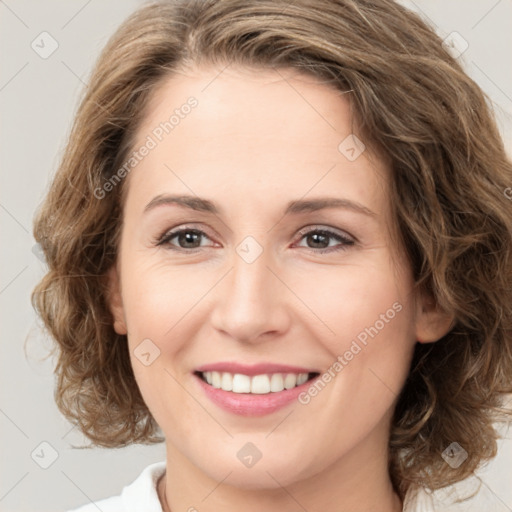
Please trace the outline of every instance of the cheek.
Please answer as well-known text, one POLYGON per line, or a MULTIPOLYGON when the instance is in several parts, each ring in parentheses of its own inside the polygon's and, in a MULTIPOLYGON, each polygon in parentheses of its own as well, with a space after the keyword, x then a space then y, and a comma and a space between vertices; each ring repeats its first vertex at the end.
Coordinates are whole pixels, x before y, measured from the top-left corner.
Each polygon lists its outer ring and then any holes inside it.
POLYGON ((127 267, 123 285, 123 298, 128 330, 133 338, 153 338, 157 343, 169 336, 170 331, 182 320, 213 284, 212 278, 202 272, 200 277, 198 273, 183 266, 171 266, 160 263, 151 265, 146 261, 140 261, 127 267))
MULTIPOLYGON (((317 317, 310 322, 315 337, 328 355, 324 376, 333 398, 326 403, 323 399, 316 400, 316 390, 312 390, 312 395, 303 397, 305 403, 311 401, 323 410, 317 413, 326 414, 325 423, 334 422, 344 432, 348 428, 339 412, 340 403, 346 405, 353 413, 351 421, 359 422, 358 429, 363 432, 382 417, 397 397, 407 376, 415 342, 414 333, 414 311, 411 292, 412 282, 408 274, 382 259, 371 264, 349 265, 318 272, 307 281, 316 283, 314 287, 306 288, 302 279, 294 282, 296 292, 307 299, 307 304, 317 317)), ((321 385, 319 395, 325 396, 321 385)))
POLYGON ((183 266, 172 267, 161 262, 154 264, 148 259, 139 258, 126 263, 123 287, 123 300, 126 315, 131 362, 137 384, 145 402, 158 424, 166 426, 169 431, 179 431, 184 418, 190 415, 187 409, 192 406, 187 401, 182 388, 177 382, 184 382, 188 367, 185 359, 190 340, 194 338, 194 329, 201 325, 197 320, 197 315, 201 308, 195 307, 201 297, 211 285, 206 282, 204 276, 200 279, 197 273, 183 266), (168 413, 175 405, 180 411, 180 417, 168 413))
POLYGON ((309 403, 314 409, 320 423, 328 426, 322 435, 336 437, 338 443, 345 443, 349 431, 353 442, 370 430, 387 414, 398 396, 407 376, 414 346, 414 311, 411 292, 412 283, 406 273, 400 274, 394 266, 382 265, 354 266, 331 273, 331 279, 317 279, 318 290, 323 292, 311 295, 312 306, 323 321, 334 333, 318 330, 317 335, 330 355, 330 362, 324 374, 327 385, 302 397, 304 404, 309 403), (350 411, 350 419, 344 414, 339 411, 350 411))
POLYGON ((296 274, 293 284, 293 288, 297 295, 304 300, 310 310, 308 314, 312 319, 310 325, 315 325, 315 334, 329 348, 329 352, 334 355, 348 349, 352 341, 358 339, 363 344, 376 337, 389 339, 392 344, 410 340, 413 335, 413 311, 410 306, 412 282, 406 273, 396 268, 383 257, 373 261, 357 264, 323 267, 311 272, 307 279, 296 274))
POLYGON ((209 284, 198 278, 194 279, 194 272, 187 271, 184 267, 172 267, 161 263, 153 264, 149 258, 136 258, 131 255, 126 255, 122 263, 122 295, 128 334, 131 363, 138 386, 148 407, 154 412, 162 409, 161 396, 154 390, 170 389, 172 393, 179 390, 172 386, 172 375, 179 379, 183 376, 177 374, 181 369, 184 349, 193 335, 191 328, 201 324, 193 322, 195 310, 194 306, 205 292, 203 289, 209 284))
MULTIPOLYGON (((183 399, 182 388, 175 382, 187 380, 190 367, 189 354, 192 340, 198 338, 197 332, 205 324, 205 309, 206 301, 202 300, 218 280, 218 276, 213 272, 206 270, 200 271, 186 265, 172 266, 164 261, 151 262, 149 258, 133 258, 130 262, 127 257, 124 267, 125 271, 123 286, 123 300, 128 331, 128 341, 132 366, 136 380, 145 402, 158 421, 165 417, 172 422, 175 418, 165 415, 160 417, 167 408, 169 403, 177 403, 183 399), (161 389, 166 389, 166 396, 160 393, 161 389)), ((181 405, 181 410, 184 415, 186 404, 181 405)))

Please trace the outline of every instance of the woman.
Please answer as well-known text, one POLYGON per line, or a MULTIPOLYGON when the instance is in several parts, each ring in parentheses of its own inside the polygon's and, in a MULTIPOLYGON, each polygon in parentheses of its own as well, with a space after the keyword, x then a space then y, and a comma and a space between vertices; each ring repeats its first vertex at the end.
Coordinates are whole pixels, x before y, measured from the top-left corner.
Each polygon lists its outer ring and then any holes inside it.
POLYGON ((80 511, 275 510, 390 511, 434 510, 428 492, 462 480, 497 452, 493 422, 503 410, 503 394, 512 392, 511 295, 512 204, 504 192, 512 181, 512 171, 484 96, 443 47, 441 40, 415 15, 390 0, 208 1, 163 1, 142 7, 119 28, 101 55, 80 108, 62 163, 35 223, 35 235, 45 252, 50 270, 34 292, 34 303, 59 347, 57 400, 60 410, 98 446, 114 447, 165 440, 166 462, 148 467, 120 496, 85 506, 80 511))

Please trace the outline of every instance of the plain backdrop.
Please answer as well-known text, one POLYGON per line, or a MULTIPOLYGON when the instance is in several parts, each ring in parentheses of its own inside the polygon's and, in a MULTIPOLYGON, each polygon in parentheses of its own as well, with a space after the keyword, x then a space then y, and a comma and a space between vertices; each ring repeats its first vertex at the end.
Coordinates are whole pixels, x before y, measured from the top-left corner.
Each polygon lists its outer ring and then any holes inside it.
MULTIPOLYGON (((0 219, 1 233, 0 295, 1 331, 0 378, 0 511, 17 512, 24 511, 57 512, 118 493, 139 474, 147 464, 165 459, 164 446, 135 446, 117 450, 72 448, 86 441, 58 412, 53 399, 53 360, 44 358, 51 342, 41 331, 29 300, 31 290, 44 273, 45 267, 34 248, 31 225, 35 209, 40 202, 62 154, 80 93, 87 80, 94 61, 107 40, 126 16, 142 3, 134 0, 114 1, 86 0, 0 0, 1 65, 0 69, 1 147, 0 219), (33 47, 41 37, 47 37, 46 52, 55 40, 59 47, 44 59, 33 47)), ((470 45, 460 57, 469 73, 491 98, 509 151, 512 143, 512 69, 510 65, 510 51, 512 47, 512 0, 416 0, 405 4, 422 13, 443 38, 456 31, 470 45)), ((480 473, 487 489, 499 498, 500 510, 512 512, 512 441, 501 441, 499 457, 480 473)))

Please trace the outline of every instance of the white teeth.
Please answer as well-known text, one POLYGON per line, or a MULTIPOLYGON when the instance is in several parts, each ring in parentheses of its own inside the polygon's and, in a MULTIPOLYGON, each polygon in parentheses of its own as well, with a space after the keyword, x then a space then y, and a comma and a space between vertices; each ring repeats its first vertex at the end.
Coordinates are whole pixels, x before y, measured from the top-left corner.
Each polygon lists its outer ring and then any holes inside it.
POLYGON ((266 394, 270 392, 270 378, 266 375, 257 375, 252 378, 251 383, 251 393, 260 394, 266 394))
POLYGON ((291 373, 284 374, 276 373, 269 375, 265 374, 257 375, 252 377, 242 374, 233 374, 226 372, 208 371, 210 372, 203 372, 203 376, 207 383, 215 388, 238 393, 267 394, 271 392, 278 392, 304 384, 308 379, 308 373, 295 374, 291 373))
POLYGON ((296 386, 297 382, 297 375, 293 374, 287 374, 284 380, 284 386, 286 389, 290 389, 296 386))
POLYGON ((212 386, 215 388, 221 388, 221 376, 219 372, 213 371, 211 375, 212 379, 212 386))
POLYGON ((234 374, 233 379, 232 391, 236 393, 251 393, 251 377, 241 374, 234 374))
POLYGON ((222 373, 221 386, 222 389, 226 391, 231 391, 233 388, 233 378, 231 374, 229 373, 222 373))
POLYGON ((283 390, 284 389, 284 385, 283 378, 282 374, 276 373, 277 374, 273 374, 270 380, 270 391, 273 392, 278 392, 283 390))
POLYGON ((308 379, 308 374, 302 373, 304 374, 299 374, 299 376, 297 378, 297 385, 301 385, 305 383, 308 379))

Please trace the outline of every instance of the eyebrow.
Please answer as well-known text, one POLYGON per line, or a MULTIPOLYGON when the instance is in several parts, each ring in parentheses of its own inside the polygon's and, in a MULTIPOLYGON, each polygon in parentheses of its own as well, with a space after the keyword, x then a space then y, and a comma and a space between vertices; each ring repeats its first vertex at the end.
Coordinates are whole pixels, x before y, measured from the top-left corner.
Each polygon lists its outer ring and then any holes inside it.
MULTIPOLYGON (((291 214, 297 214, 307 212, 312 212, 327 208, 340 208, 349 210, 375 218, 377 214, 360 203, 346 199, 340 198, 323 197, 309 200, 298 200, 290 201, 286 206, 284 215, 291 214)), ((216 206, 212 201, 195 196, 183 195, 158 195, 147 204, 144 210, 146 212, 163 205, 177 205, 197 211, 211 213, 217 215, 221 213, 221 209, 216 206)))

